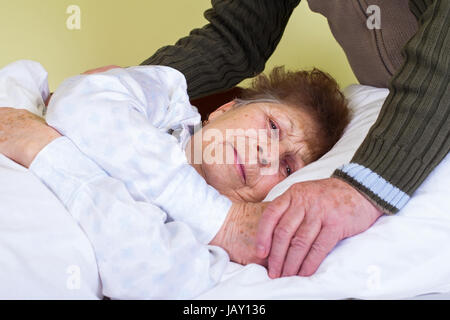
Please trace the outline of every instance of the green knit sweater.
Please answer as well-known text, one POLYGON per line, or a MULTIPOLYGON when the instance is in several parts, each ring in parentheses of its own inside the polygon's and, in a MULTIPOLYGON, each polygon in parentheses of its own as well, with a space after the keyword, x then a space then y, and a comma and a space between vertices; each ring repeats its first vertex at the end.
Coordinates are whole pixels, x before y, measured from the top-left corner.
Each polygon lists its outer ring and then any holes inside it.
MULTIPOLYGON (((398 61, 397 66, 390 71, 379 45, 382 41, 374 42, 381 58, 371 64, 371 55, 375 49, 367 48, 367 65, 375 66, 371 73, 379 75, 377 63, 382 61, 388 76, 386 83, 390 91, 378 118, 350 163, 336 170, 333 175, 345 180, 368 197, 387 213, 395 213, 405 205, 413 193, 435 167, 448 154, 450 147, 450 101, 449 78, 450 44, 450 0, 409 0, 409 10, 398 10, 397 18, 404 14, 412 15, 418 20, 410 38, 404 36, 406 42, 401 53, 391 49, 392 61, 398 61)), ((185 75, 188 85, 188 93, 192 99, 230 88, 246 78, 255 76, 264 70, 265 63, 274 51, 281 38, 292 11, 301 0, 212 0, 213 7, 204 13, 210 23, 203 28, 193 30, 188 37, 180 39, 175 45, 163 47, 142 64, 166 65, 178 69, 185 75)), ((339 24, 337 19, 349 19, 350 14, 338 15, 339 11, 349 13, 349 8, 368 7, 365 0, 332 1, 328 0, 310 0, 310 7, 319 7, 329 20, 333 33, 344 49, 356 75, 369 74, 358 69, 358 57, 351 45, 345 45, 346 36, 338 38, 339 24)), ((382 35, 383 29, 371 31, 361 28, 361 21, 355 21, 355 32, 373 32, 374 37, 382 35)), ((375 85, 380 84, 380 77, 372 83, 370 78, 358 78, 362 84, 375 85)), ((373 0, 382 7, 393 0, 373 0)), ((388 43, 385 56, 389 58, 389 49, 396 46, 388 43)), ((395 35, 396 30, 394 26, 390 33, 395 35)), ((381 16, 383 24, 383 10, 381 16)))

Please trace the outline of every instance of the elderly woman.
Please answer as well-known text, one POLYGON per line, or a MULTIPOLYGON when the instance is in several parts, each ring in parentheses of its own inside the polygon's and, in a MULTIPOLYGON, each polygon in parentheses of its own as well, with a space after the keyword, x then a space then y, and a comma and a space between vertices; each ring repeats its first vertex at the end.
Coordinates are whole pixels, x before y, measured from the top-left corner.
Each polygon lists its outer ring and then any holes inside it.
POLYGON ((243 98, 223 105, 210 115, 203 128, 199 128, 200 114, 189 104, 184 76, 174 69, 158 66, 115 69, 99 74, 78 76, 67 79, 52 96, 47 108, 44 103, 49 97, 45 71, 39 64, 29 61, 21 61, 12 64, 0 71, 2 90, 29 97, 29 106, 18 105, 4 97, 0 104, 27 108, 33 112, 0 107, 0 152, 28 168, 51 189, 85 231, 94 248, 105 295, 116 298, 190 298, 209 288, 219 280, 224 268, 224 251, 217 247, 206 247, 210 244, 224 248, 232 260, 244 264, 252 262, 267 264, 264 260, 255 258, 253 240, 259 217, 266 204, 261 202, 272 187, 292 173, 323 155, 340 137, 349 117, 346 102, 335 81, 321 71, 286 72, 281 68, 275 69, 269 77, 260 76, 250 89, 245 90, 243 98))

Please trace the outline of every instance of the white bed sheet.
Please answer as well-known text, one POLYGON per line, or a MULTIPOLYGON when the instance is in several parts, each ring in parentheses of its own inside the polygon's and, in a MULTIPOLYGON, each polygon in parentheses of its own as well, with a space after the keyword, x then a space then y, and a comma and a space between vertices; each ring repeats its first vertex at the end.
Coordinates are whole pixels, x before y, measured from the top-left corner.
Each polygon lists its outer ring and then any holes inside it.
MULTIPOLYGON (((242 266, 231 262, 221 283, 197 298, 202 299, 340 299, 351 298, 372 299, 427 298, 426 294, 450 292, 450 157, 446 158, 418 190, 406 207, 397 216, 380 218, 372 228, 362 234, 342 241, 327 258, 314 276, 307 278, 293 277, 270 280, 265 269, 257 265, 242 266)), ((25 169, 0 154, 0 299, 101 299, 101 288, 93 251, 85 235, 58 201, 36 178, 25 169)), ((364 134, 373 123, 388 90, 352 85, 346 92, 355 110, 354 120, 337 146, 319 161, 309 166, 274 188, 267 198, 272 199, 289 187, 295 181, 326 177, 339 165, 350 160, 364 134)))

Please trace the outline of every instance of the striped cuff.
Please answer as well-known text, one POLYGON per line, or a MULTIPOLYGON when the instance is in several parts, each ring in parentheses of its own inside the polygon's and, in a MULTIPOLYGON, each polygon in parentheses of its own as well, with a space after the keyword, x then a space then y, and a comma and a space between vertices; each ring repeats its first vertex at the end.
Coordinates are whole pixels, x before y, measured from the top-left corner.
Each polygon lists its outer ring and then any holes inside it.
POLYGON ((357 163, 349 163, 336 170, 332 175, 343 179, 365 194, 384 210, 384 212, 390 214, 396 213, 406 205, 410 198, 410 196, 384 179, 384 178, 367 168, 357 163))

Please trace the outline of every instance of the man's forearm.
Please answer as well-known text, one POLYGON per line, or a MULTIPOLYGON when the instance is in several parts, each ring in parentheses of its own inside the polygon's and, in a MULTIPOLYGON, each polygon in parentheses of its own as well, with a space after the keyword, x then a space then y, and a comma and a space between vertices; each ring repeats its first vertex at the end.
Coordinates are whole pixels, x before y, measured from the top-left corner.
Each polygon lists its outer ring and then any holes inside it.
POLYGON ((212 1, 213 7, 205 12, 205 16, 210 23, 203 28, 193 30, 188 37, 180 39, 175 45, 163 47, 141 64, 165 65, 172 67, 180 71, 185 75, 188 86, 188 92, 191 99, 195 99, 214 92, 229 89, 247 77, 252 77, 263 71, 266 62, 273 52, 280 40, 289 18, 294 8, 299 4, 300 0, 263 0, 259 1, 247 0, 216 0, 212 1))
POLYGON ((450 16, 450 3, 446 1, 433 1, 421 16, 422 24, 417 33, 405 46, 406 62, 391 81, 390 92, 375 124, 349 164, 335 171, 334 175, 348 182, 371 198, 386 213, 395 213, 405 205, 413 193, 435 167, 450 150, 450 116, 449 64, 450 40, 449 34, 450 16))

